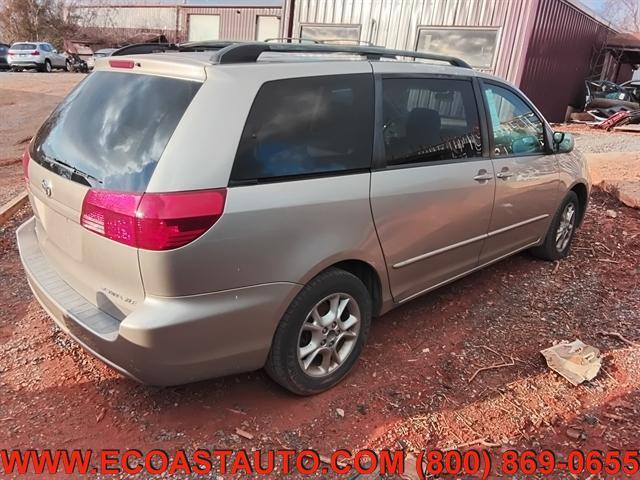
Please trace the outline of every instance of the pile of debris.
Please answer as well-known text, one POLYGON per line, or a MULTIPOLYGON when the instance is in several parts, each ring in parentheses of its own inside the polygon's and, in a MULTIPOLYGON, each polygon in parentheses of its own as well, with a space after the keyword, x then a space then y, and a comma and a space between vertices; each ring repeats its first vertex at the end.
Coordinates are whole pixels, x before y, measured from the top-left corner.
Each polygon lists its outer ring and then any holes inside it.
POLYGON ((640 80, 626 82, 620 85, 610 81, 595 81, 587 80, 585 84, 586 96, 584 111, 570 114, 573 122, 586 124, 598 129, 609 131, 613 129, 640 132, 640 80))

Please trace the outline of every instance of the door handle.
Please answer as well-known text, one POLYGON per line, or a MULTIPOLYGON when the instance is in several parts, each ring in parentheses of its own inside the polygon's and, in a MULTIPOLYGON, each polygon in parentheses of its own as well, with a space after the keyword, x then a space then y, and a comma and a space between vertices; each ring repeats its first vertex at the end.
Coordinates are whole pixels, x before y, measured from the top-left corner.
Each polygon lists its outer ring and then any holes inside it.
POLYGON ((497 173, 496 176, 496 177, 501 179, 505 179, 505 180, 513 176, 513 173, 509 172, 508 168, 504 167, 502 171, 497 173))
POLYGON ((493 177, 493 175, 489 173, 485 170, 481 169, 476 176, 473 177, 473 180, 479 182, 485 182, 491 180, 493 177))

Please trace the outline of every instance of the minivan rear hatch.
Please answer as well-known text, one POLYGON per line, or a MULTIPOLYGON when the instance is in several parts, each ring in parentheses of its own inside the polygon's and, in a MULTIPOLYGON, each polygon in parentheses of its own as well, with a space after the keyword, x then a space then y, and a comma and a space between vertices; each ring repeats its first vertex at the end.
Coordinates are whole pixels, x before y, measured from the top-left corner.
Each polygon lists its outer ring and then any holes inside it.
POLYGON ((31 144, 29 151, 30 159, 27 171, 31 201, 36 218, 36 232, 41 249, 51 265, 70 286, 98 308, 120 319, 130 313, 145 296, 139 269, 137 248, 117 242, 81 226, 81 214, 87 193, 113 193, 113 199, 128 193, 143 193, 165 148, 184 113, 201 86, 201 82, 155 75, 107 70, 92 72, 56 109, 41 127, 31 144))

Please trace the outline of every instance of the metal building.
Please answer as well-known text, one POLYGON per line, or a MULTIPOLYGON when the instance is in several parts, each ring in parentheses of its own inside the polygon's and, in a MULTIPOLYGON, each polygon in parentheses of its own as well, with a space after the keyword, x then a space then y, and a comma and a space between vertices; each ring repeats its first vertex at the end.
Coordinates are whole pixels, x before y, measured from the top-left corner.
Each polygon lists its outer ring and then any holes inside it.
POLYGON ((251 41, 280 37, 282 33, 282 0, 106 0, 88 0, 74 8, 81 18, 82 30, 89 36, 100 36, 119 44, 140 40, 138 38, 162 35, 172 42, 179 42, 195 40, 213 40, 222 39, 251 41))
POLYGON ((323 40, 359 41, 392 48, 429 51, 461 57, 477 69, 492 73, 521 86, 551 121, 564 121, 568 105, 575 104, 583 91, 585 77, 599 75, 602 68, 595 60, 609 35, 614 33, 609 24, 576 0, 285 0, 286 36, 323 40))

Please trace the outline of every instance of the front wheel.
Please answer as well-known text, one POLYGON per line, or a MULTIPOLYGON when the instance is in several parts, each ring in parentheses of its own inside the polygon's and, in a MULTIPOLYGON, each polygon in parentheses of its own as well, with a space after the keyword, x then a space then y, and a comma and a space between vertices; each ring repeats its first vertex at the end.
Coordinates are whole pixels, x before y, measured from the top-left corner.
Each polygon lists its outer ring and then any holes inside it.
POLYGON ((542 259, 553 261, 564 258, 568 255, 575 231, 580 210, 580 206, 578 198, 575 192, 570 191, 564 199, 552 221, 542 245, 531 249, 532 254, 542 259))
POLYGON ((65 62, 65 66, 64 70, 67 72, 71 72, 72 69, 71 64, 69 60, 66 60, 65 62))
POLYGON ((370 295, 364 284, 354 274, 338 269, 330 269, 320 274, 301 290, 285 313, 276 331, 265 369, 271 378, 288 390, 299 395, 312 395, 328 389, 340 382, 351 369, 361 352, 368 336, 372 312, 372 303, 370 295))

